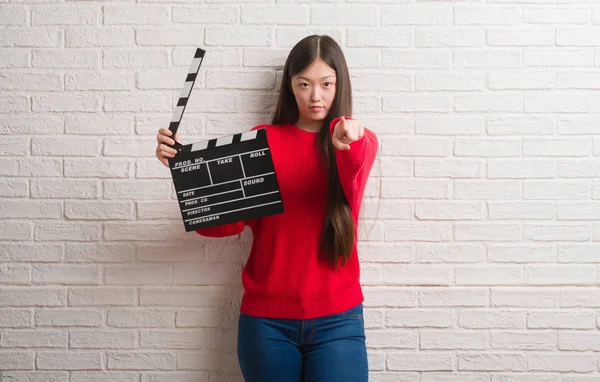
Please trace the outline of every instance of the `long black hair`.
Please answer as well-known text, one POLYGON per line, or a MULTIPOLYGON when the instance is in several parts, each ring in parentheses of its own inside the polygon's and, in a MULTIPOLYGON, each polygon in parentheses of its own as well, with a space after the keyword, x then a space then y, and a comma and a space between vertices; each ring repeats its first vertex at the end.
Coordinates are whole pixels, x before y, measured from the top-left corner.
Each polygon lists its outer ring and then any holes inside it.
POLYGON ((286 61, 277 106, 272 123, 277 124, 289 123, 294 124, 299 120, 299 110, 292 89, 292 78, 307 69, 316 59, 320 58, 336 72, 336 91, 334 99, 320 131, 317 142, 321 149, 322 159, 323 164, 327 170, 328 178, 328 185, 327 212, 319 250, 336 269, 342 263, 346 263, 351 256, 355 240, 355 229, 349 204, 344 194, 339 178, 335 156, 335 149, 332 143, 332 135, 329 128, 331 121, 339 116, 352 116, 352 91, 349 73, 346 61, 341 48, 332 37, 324 35, 311 35, 298 42, 291 50, 286 61))

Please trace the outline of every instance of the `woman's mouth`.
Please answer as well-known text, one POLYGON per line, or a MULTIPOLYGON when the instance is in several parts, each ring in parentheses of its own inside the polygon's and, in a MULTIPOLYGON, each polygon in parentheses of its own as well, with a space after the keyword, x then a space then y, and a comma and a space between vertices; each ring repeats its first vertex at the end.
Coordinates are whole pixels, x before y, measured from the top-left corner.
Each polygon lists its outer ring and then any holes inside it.
POLYGON ((310 108, 312 109, 310 110, 312 110, 316 112, 321 110, 325 108, 321 106, 314 106, 310 108))

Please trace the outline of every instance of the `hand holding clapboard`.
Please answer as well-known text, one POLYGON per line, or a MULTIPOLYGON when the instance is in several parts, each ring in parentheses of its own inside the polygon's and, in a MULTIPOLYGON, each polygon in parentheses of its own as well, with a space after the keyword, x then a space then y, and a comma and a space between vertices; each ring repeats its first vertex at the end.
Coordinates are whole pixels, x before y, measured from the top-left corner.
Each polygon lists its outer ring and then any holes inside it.
POLYGON ((260 129, 185 145, 179 144, 177 131, 203 59, 205 50, 197 49, 168 130, 160 129, 157 137, 158 143, 156 154, 160 161, 170 168, 186 232, 281 213, 284 209, 268 143, 266 129, 260 129))

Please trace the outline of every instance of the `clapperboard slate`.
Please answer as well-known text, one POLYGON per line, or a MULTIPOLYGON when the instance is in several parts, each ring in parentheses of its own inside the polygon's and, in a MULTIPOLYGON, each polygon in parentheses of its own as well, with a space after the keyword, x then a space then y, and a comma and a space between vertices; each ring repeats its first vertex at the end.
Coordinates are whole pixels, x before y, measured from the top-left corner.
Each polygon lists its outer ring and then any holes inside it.
MULTIPOLYGON (((267 132, 264 128, 239 134, 230 135, 185 145, 177 143, 173 146, 178 152, 174 158, 169 158, 169 164, 186 232, 285 212, 267 138, 267 132)), ((169 128, 174 134, 177 130, 199 70, 205 51, 201 49, 197 49, 171 122, 169 128)))

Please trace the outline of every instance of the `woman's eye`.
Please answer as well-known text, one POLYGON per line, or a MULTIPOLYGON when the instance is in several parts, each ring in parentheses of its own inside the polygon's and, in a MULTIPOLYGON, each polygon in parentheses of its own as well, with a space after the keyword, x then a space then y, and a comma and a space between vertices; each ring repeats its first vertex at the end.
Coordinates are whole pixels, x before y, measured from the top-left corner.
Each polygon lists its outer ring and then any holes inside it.
POLYGON ((325 85, 325 87, 329 87, 333 86, 332 82, 327 82, 323 85, 325 85))
POLYGON ((306 83, 302 83, 301 82, 300 87, 307 87, 310 86, 306 83))

